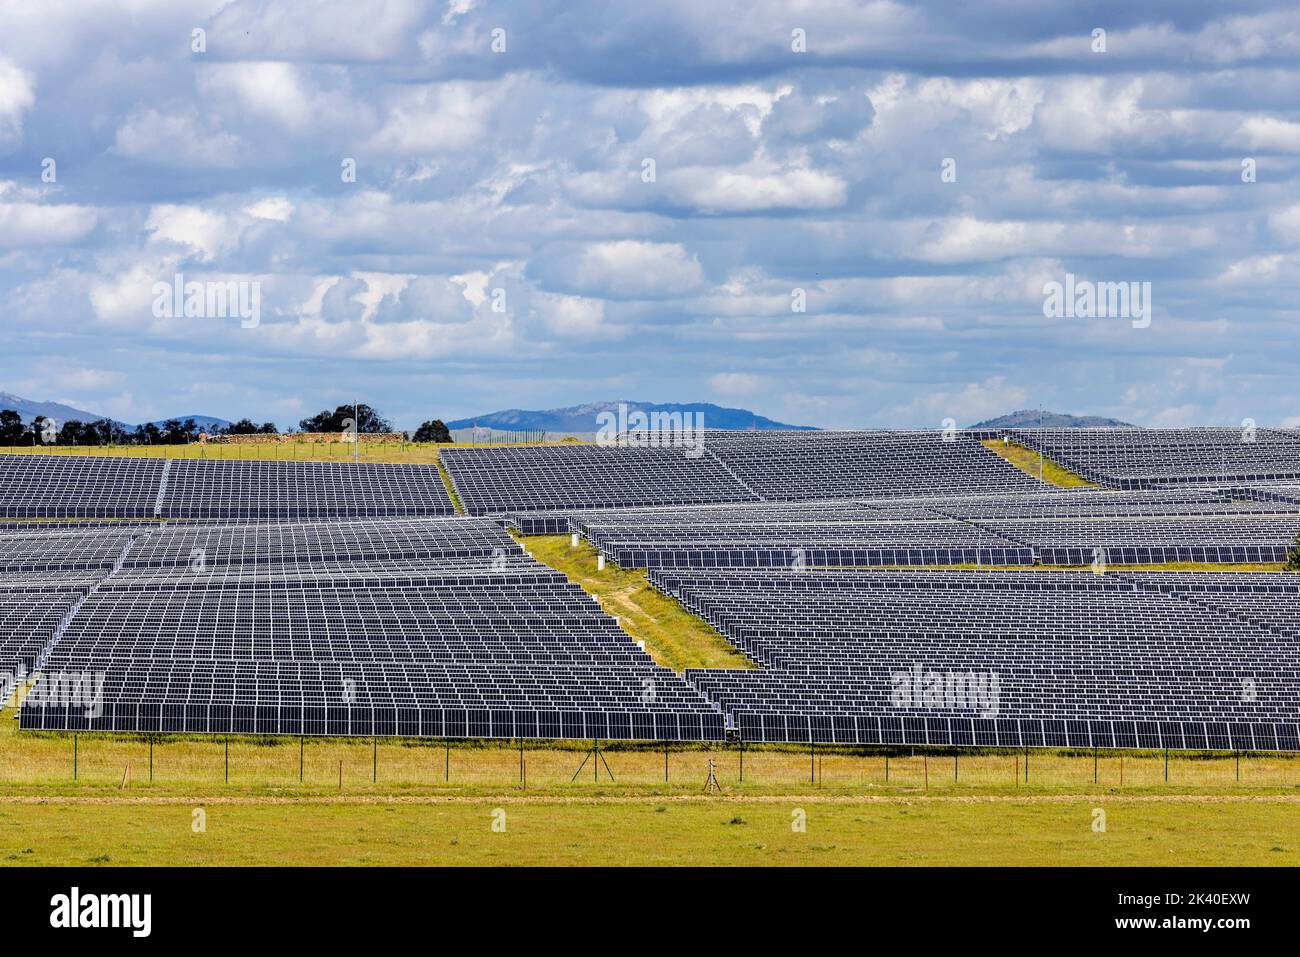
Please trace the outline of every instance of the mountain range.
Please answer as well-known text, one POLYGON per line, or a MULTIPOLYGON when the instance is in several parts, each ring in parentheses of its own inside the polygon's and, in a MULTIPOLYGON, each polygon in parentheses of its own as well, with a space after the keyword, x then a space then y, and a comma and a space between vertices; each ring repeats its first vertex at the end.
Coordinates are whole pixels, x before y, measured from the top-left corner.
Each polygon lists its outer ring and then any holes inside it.
MULTIPOLYGON (((0 391, 0 410, 7 409, 17 411, 25 422, 29 423, 38 416, 53 420, 60 424, 70 421, 78 421, 88 423, 111 418, 104 415, 84 410, 60 402, 31 400, 6 392, 0 391)), ((227 420, 205 415, 182 415, 171 417, 181 421, 192 418, 201 429, 210 429, 216 426, 224 427, 230 424, 227 420)), ((117 423, 130 431, 135 428, 135 424, 119 422, 117 423)), ((160 419, 151 424, 160 426, 168 419, 160 419)))
MULTIPOLYGON (((740 430, 796 429, 809 430, 817 427, 782 423, 745 409, 724 407, 709 403, 658 403, 630 400, 592 401, 570 407, 542 410, 506 409, 448 422, 449 429, 462 429, 476 426, 511 431, 545 431, 553 433, 593 433, 600 429, 599 414, 608 412, 618 415, 620 404, 630 411, 698 414, 705 428, 740 430)), ((1090 427, 1135 427, 1128 423, 1099 416, 1083 416, 1035 410, 1020 410, 974 424, 971 429, 1030 428, 1040 426, 1053 428, 1090 427)), ((88 423, 109 417, 58 402, 31 400, 0 390, 0 409, 14 409, 28 422, 40 415, 60 423, 76 420, 88 423)), ((170 417, 183 421, 191 417, 201 429, 229 426, 228 420, 208 415, 196 414, 170 417)), ((127 430, 135 429, 135 424, 119 422, 127 430)), ((152 423, 161 427, 165 418, 152 423)))
POLYGON ((618 416, 620 405, 625 406, 629 415, 632 411, 698 414, 704 428, 740 430, 755 429, 811 429, 815 427, 781 423, 744 409, 722 407, 708 403, 658 403, 629 400, 591 402, 571 407, 545 410, 508 409, 448 422, 448 428, 459 429, 477 426, 505 430, 592 433, 600 430, 599 414, 608 412, 618 416))

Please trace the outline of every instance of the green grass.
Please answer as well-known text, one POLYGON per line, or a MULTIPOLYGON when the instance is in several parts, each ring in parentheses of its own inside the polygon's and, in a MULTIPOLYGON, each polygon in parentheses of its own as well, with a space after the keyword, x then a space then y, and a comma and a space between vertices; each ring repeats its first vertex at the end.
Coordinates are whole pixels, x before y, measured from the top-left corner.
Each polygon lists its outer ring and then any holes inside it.
POLYGON ((751 668, 756 666, 711 626, 650 585, 645 570, 623 570, 608 562, 603 571, 596 571, 597 550, 583 539, 576 548, 571 546, 569 535, 520 537, 521 541, 537 560, 562 572, 588 592, 596 596, 605 612, 618 618, 622 627, 635 639, 645 641, 647 651, 658 663, 679 672, 689 667, 710 668, 751 668))
MULTIPOLYGON (((1040 453, 1014 442, 1005 444, 1000 440, 982 440, 983 445, 1001 457, 1035 478, 1039 477, 1040 453)), ((1047 483, 1066 488, 1087 487, 1097 487, 1095 483, 1091 482, 1044 457, 1042 461, 1042 478, 1047 483)))
POLYGON ((1171 754, 1167 781, 1162 753, 1101 754, 1031 752, 1027 781, 1023 754, 1002 752, 927 753, 894 750, 787 746, 674 746, 668 753, 668 782, 664 781, 664 751, 653 745, 610 746, 605 755, 614 776, 593 780, 589 762, 575 781, 584 742, 533 742, 525 748, 526 786, 521 786, 519 753, 513 742, 441 741, 314 739, 233 737, 229 746, 229 780, 222 737, 157 735, 152 754, 143 735, 79 734, 75 742, 69 734, 16 731, 11 709, 0 715, 0 865, 458 864, 1298 864, 1300 756, 1254 753, 1236 761, 1227 755, 1171 754), (703 794, 709 759, 713 761, 722 793, 703 794), (1092 832, 1093 808, 1107 812, 1107 833, 1092 832), (790 828, 797 807, 806 813, 806 833, 790 828), (497 808, 505 810, 506 833, 491 830, 497 808), (206 831, 193 831, 195 808, 204 809, 206 831))
MULTIPOLYGON (((331 461, 352 462, 354 455, 353 443, 347 442, 320 442, 284 436, 281 441, 262 443, 193 443, 186 445, 161 445, 0 447, 0 454, 21 454, 98 456, 145 458, 203 458, 219 460, 331 461)), ((483 448, 487 446, 463 443, 368 442, 363 433, 360 443, 359 460, 363 462, 398 464, 439 464, 439 450, 450 448, 483 448)), ((573 444, 566 441, 531 444, 573 444)))
POLYGON ((843 802, 807 797, 758 800, 653 798, 622 803, 497 798, 459 802, 230 804, 194 800, 168 804, 0 804, 0 862, 12 865, 579 865, 1296 865, 1300 859, 1295 803, 1286 801, 1154 803, 1101 795, 1049 802, 1020 799, 962 802, 923 799, 843 802), (1106 831, 1092 830, 1097 807, 1106 813, 1106 831), (201 809, 203 830, 195 831, 196 809, 201 809), (799 832, 792 825, 800 815, 806 826, 799 832))

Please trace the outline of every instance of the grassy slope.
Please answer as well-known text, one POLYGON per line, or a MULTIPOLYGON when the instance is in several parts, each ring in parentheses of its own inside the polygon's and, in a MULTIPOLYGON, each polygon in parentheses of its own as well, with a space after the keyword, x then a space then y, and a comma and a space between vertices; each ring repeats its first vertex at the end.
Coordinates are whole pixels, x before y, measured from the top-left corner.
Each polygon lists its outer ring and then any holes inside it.
POLYGON ((622 626, 633 638, 645 641, 647 650, 658 663, 677 671, 690 667, 733 668, 753 667, 752 663, 706 622, 686 610, 676 601, 650 586, 645 571, 620 569, 609 563, 601 573, 596 571, 596 550, 584 540, 574 549, 568 536, 535 536, 521 539, 534 558, 564 573, 589 593, 597 596, 605 612, 619 618, 622 626))
MULTIPOLYGON (((1014 442, 1004 445, 1001 440, 983 440, 983 445, 1023 471, 1036 478, 1039 474, 1040 456, 1038 452, 1014 442)), ((1096 487, 1095 484, 1066 469, 1049 459, 1042 458, 1043 480, 1050 484, 1065 488, 1088 487, 1096 487)))
MULTIPOLYGON (((0 447, 0 454, 66 454, 70 455, 160 458, 204 458, 222 460, 288 460, 352 462, 354 453, 352 443, 307 441, 288 438, 280 442, 239 444, 205 443, 163 446, 43 447, 0 447)), ((461 443, 421 443, 399 442, 369 444, 363 434, 359 456, 361 462, 401 464, 438 464, 440 450, 448 448, 482 448, 486 446, 461 443)), ((576 444, 568 442, 547 442, 535 444, 576 444)))

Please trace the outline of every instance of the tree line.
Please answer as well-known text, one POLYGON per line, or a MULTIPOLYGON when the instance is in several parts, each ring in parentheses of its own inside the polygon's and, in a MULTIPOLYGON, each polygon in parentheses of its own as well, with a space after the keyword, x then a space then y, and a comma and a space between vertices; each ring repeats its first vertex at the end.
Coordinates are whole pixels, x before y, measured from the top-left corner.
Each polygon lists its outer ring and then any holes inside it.
MULTIPOLYGON (((280 431, 273 422, 257 423, 246 417, 225 427, 201 427, 193 418, 166 420, 160 424, 146 423, 129 430, 121 424, 107 419, 86 422, 71 420, 60 423, 43 416, 36 416, 29 425, 16 410, 4 409, 0 411, 0 446, 41 445, 89 446, 139 444, 160 445, 181 445, 198 441, 201 435, 280 435, 280 431)), ((357 432, 363 434, 391 433, 395 431, 391 423, 372 407, 362 404, 340 406, 300 420, 297 430, 290 429, 284 434, 305 433, 357 432)), ((441 419, 425 421, 410 437, 416 442, 451 442, 450 430, 441 419)))

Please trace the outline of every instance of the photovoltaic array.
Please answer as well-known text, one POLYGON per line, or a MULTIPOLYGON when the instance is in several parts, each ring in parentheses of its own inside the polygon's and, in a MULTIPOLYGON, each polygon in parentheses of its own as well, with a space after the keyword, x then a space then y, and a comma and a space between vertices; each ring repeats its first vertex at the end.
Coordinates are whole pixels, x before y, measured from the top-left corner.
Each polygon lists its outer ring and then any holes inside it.
POLYGON ((630 436, 630 444, 603 446, 563 445, 521 448, 449 449, 441 457, 468 513, 479 514, 556 509, 762 501, 787 501, 873 495, 917 495, 978 489, 989 491, 1028 491, 1042 485, 970 438, 936 432, 726 432, 709 430, 692 435, 690 445, 672 448, 672 436, 630 436))
POLYGON ((725 709, 744 740, 876 744, 1296 750, 1300 704, 1300 618, 1294 611, 1300 583, 1264 585, 1259 575, 1096 575, 1063 572, 814 572, 746 572, 656 571, 654 583, 704 617, 764 668, 757 670, 688 670, 687 678, 725 709))
MULTIPOLYGON (((58 631, 38 663, 44 683, 96 675, 99 701, 63 700, 52 688, 21 709, 22 728, 226 733, 616 738, 709 740, 723 736, 723 716, 680 677, 656 665, 576 584, 533 560, 495 523, 471 519, 140 528, 129 535, 113 563, 102 567, 108 543, 83 531, 80 551, 67 544, 60 552, 72 563, 98 562, 102 575, 73 594, 64 591, 46 616, 23 620, 30 642, 5 653, 32 658, 31 644, 58 631), (71 597, 77 614, 50 626, 71 597)), ((47 553, 36 560, 47 569, 54 561, 47 553)))
POLYGON ((1300 711, 1300 578, 1268 573, 1129 571, 1115 565, 1179 562, 1280 563, 1300 534, 1300 475, 1288 458, 1300 447, 1289 430, 1016 430, 1008 438, 1046 453, 1102 487, 1063 490, 1040 483, 976 441, 998 433, 704 433, 694 448, 644 447, 646 436, 625 436, 625 445, 444 450, 442 458, 466 509, 478 517, 457 517, 435 466, 140 459, 24 454, 0 458, 0 672, 39 676, 20 712, 22 728, 231 733, 717 740, 895 745, 1296 750, 1300 711), (527 535, 578 533, 619 567, 648 569, 650 582, 708 621, 758 668, 664 670, 580 587, 530 558, 505 528, 527 535))
POLYGON ((451 515, 454 509, 436 466, 361 464, 320 462, 163 459, 25 454, 0 454, 0 518, 102 518, 135 519, 168 518, 236 520, 259 519, 275 520, 416 515, 451 515))

